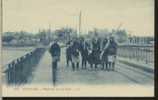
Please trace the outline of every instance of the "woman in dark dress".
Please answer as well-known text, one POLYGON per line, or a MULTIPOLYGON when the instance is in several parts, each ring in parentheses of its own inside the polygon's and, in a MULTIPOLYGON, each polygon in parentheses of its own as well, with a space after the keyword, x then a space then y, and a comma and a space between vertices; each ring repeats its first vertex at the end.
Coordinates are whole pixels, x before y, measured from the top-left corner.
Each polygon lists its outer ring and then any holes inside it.
POLYGON ((103 71, 105 68, 107 71, 108 67, 108 51, 106 47, 107 47, 108 43, 108 39, 106 38, 104 39, 102 44, 103 48, 101 55, 102 67, 103 71))
POLYGON ((81 43, 81 49, 80 49, 82 60, 82 69, 86 69, 87 68, 86 65, 87 67, 88 54, 88 44, 83 38, 83 41, 81 43))
POLYGON ((71 56, 72 62, 72 66, 73 72, 76 68, 78 71, 79 67, 79 45, 78 41, 75 40, 73 43, 73 44, 71 48, 71 56))
POLYGON ((108 60, 109 66, 110 68, 108 69, 113 70, 114 70, 116 58, 117 52, 117 44, 114 39, 114 37, 110 37, 110 39, 107 51, 108 53, 108 60))
POLYGON ((93 70, 93 65, 95 65, 95 69, 97 69, 97 66, 100 62, 100 52, 101 54, 100 49, 100 43, 99 39, 93 39, 92 44, 92 51, 89 56, 88 59, 91 67, 93 70))

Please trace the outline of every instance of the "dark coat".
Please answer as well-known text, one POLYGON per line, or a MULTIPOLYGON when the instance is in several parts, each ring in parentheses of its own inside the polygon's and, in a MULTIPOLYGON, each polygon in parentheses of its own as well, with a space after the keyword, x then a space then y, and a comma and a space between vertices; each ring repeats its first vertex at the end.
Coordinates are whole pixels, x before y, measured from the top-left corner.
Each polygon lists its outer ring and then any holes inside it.
MULTIPOLYGON (((108 50, 106 48, 104 51, 103 49, 103 54, 101 59, 104 61, 107 61, 108 50)), ((109 40, 104 40, 103 43, 103 47, 105 47, 107 45, 108 41, 109 40)))
POLYGON ((113 41, 111 43, 110 41, 107 51, 109 56, 110 55, 116 55, 117 53, 117 43, 113 41))
POLYGON ((88 55, 88 43, 86 41, 84 45, 84 43, 81 44, 81 50, 80 48, 82 59, 87 59, 88 55))
POLYGON ((69 46, 66 50, 66 58, 69 60, 73 59, 71 58, 72 52, 72 46, 69 46))
POLYGON ((60 50, 60 45, 59 47, 58 43, 55 43, 51 46, 50 51, 52 57, 56 56, 60 56, 61 51, 60 50))
POLYGON ((92 45, 93 46, 92 51, 100 51, 100 41, 98 39, 95 43, 93 40, 92 45))
POLYGON ((79 55, 79 51, 80 47, 79 43, 75 41, 72 46, 71 50, 71 54, 76 57, 80 56, 79 55))
POLYGON ((91 64, 99 64, 101 60, 100 59, 100 52, 101 54, 100 47, 100 41, 99 40, 96 42, 93 41, 92 44, 93 45, 92 52, 89 54, 88 58, 88 62, 91 64))

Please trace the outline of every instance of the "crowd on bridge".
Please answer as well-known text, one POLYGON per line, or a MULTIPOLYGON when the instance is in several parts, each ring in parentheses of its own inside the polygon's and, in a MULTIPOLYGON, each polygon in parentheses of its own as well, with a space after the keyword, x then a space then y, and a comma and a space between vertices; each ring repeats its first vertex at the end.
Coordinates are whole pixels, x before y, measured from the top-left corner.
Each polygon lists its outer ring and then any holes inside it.
MULTIPOLYGON (((66 43, 66 61, 67 65, 65 66, 70 66, 71 63, 72 69, 73 71, 78 70, 80 67, 80 61, 81 63, 81 69, 87 69, 87 64, 89 64, 91 69, 98 69, 98 65, 100 65, 103 67, 100 69, 104 70, 113 71, 115 67, 116 58, 117 52, 117 42, 116 42, 114 37, 110 36, 111 37, 105 37, 101 42, 101 39, 96 37, 90 40, 88 40, 85 38, 84 37, 80 38, 74 38, 66 43), (80 54, 81 56, 81 62, 80 59, 80 54)), ((51 46, 49 51, 50 51, 53 61, 52 65, 54 69, 55 68, 57 67, 57 62, 60 61, 61 50, 61 46, 60 48, 57 38, 54 43, 51 46)))

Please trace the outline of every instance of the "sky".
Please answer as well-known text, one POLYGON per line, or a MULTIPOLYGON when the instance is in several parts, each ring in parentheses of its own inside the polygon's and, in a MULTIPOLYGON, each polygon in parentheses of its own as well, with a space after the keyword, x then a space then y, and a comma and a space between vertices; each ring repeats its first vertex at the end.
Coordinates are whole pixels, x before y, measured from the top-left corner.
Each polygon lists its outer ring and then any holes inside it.
POLYGON ((93 30, 91 29, 96 28, 102 29, 107 28, 109 31, 113 28, 117 29, 119 25, 121 25, 120 29, 126 29, 131 35, 144 36, 153 36, 154 34, 154 0, 3 0, 3 30, 4 32, 9 31, 18 31, 22 30, 30 32, 36 32, 40 29, 46 29, 51 28, 51 30, 54 30, 63 27, 67 27, 78 28, 79 16, 79 12, 82 11, 82 18, 81 16, 82 22, 81 29, 83 33, 85 33, 89 30, 93 30))

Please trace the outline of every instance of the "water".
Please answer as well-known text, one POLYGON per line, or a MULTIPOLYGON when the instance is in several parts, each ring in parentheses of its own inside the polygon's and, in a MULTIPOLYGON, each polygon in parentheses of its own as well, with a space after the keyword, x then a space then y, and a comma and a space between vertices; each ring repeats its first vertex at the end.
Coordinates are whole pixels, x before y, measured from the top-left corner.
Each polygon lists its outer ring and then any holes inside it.
POLYGON ((4 66, 11 62, 12 61, 20 57, 33 50, 35 48, 33 47, 3 47, 2 50, 2 65, 4 66))

